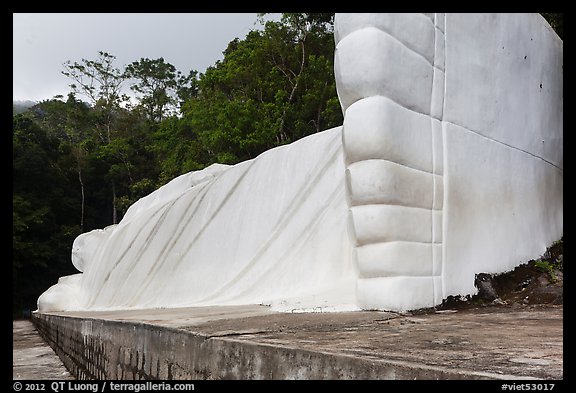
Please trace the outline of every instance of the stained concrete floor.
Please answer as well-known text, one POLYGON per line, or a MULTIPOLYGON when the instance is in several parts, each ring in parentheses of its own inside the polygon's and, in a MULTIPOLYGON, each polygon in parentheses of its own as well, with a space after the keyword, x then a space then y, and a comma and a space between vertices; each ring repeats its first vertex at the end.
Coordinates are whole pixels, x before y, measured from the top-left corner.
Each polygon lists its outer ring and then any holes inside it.
POLYGON ((59 358, 38 333, 32 323, 28 320, 18 320, 13 322, 13 380, 67 380, 74 379, 66 369, 59 358))
POLYGON ((250 345, 260 345, 323 353, 349 358, 358 363, 371 364, 376 363, 412 369, 414 377, 437 375, 452 376, 465 379, 563 379, 563 306, 534 306, 517 308, 503 307, 483 307, 465 310, 449 310, 425 313, 355 312, 325 313, 275 313, 266 307, 253 305, 168 309, 54 313, 74 317, 113 320, 128 323, 142 323, 179 329, 210 338, 232 340, 250 345))

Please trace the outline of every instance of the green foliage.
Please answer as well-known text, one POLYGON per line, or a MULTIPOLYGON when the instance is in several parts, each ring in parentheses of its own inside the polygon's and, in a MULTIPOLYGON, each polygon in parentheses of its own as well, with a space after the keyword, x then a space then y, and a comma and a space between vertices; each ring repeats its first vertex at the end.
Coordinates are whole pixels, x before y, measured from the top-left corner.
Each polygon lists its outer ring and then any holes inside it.
POLYGON ((532 262, 532 265, 539 270, 546 273, 555 281, 557 279, 556 275, 556 271, 560 271, 563 272, 563 238, 557 241, 556 241, 548 248, 541 258, 532 262))
POLYGON ((128 65, 125 70, 124 77, 137 80, 131 85, 131 89, 138 94, 139 105, 139 109, 142 109, 148 119, 154 122, 161 122, 166 116, 176 114, 178 104, 193 97, 197 94, 196 79, 197 71, 191 71, 186 77, 171 64, 165 62, 163 58, 153 60, 146 58, 141 59, 128 65))
POLYGON ((106 52, 99 51, 97 60, 92 60, 82 59, 81 62, 74 62, 68 61, 64 63, 64 71, 61 73, 73 81, 70 86, 74 94, 82 94, 87 97, 92 104, 108 112, 119 106, 121 102, 125 101, 128 97, 121 95, 121 87, 125 78, 121 70, 120 70, 113 65, 116 57, 106 52))
POLYGON ((336 93, 333 69, 334 40, 330 23, 331 14, 285 14, 280 22, 266 22, 264 31, 252 31, 242 40, 232 40, 224 52, 224 60, 207 69, 198 81, 199 93, 182 107, 183 119, 194 131, 210 158, 210 163, 215 162, 230 164, 253 158, 267 149, 294 141, 306 136, 341 124, 343 119, 336 93))
POLYGON ((14 311, 35 309, 35 304, 39 288, 30 282, 43 284, 54 283, 59 276, 70 274, 75 270, 70 263, 70 244, 80 232, 76 223, 78 203, 69 195, 73 194, 71 184, 61 164, 61 153, 58 139, 50 135, 40 126, 29 117, 21 114, 13 117, 13 251, 12 255, 14 311))
POLYGON ((534 263, 534 267, 544 272, 549 274, 554 280, 555 278, 554 269, 555 271, 554 265, 549 262, 550 261, 542 260, 536 260, 534 263))

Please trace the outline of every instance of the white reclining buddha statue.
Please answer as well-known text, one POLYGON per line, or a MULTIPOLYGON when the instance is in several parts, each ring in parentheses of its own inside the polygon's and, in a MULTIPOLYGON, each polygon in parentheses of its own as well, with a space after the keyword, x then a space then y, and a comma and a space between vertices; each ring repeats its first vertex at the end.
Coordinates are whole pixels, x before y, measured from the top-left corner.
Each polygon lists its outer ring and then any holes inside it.
POLYGON ((72 263, 81 273, 63 278, 38 298, 39 312, 252 304, 270 305, 277 310, 408 310, 437 305, 449 295, 475 294, 474 274, 503 272, 539 255, 563 234, 563 43, 539 14, 337 14, 335 18, 335 71, 338 93, 344 115, 344 124, 263 153, 255 159, 232 166, 215 164, 201 171, 184 174, 132 205, 119 224, 79 235, 72 247, 72 263))

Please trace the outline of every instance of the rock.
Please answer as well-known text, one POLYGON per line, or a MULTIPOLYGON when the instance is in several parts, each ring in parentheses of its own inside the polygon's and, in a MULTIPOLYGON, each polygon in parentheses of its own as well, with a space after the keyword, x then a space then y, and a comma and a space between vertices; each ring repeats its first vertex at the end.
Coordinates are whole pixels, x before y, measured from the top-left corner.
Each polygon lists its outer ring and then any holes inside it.
POLYGON ((489 301, 495 300, 499 296, 494 288, 493 277, 491 274, 481 273, 476 275, 474 284, 478 289, 478 297, 485 300, 491 300, 489 301))

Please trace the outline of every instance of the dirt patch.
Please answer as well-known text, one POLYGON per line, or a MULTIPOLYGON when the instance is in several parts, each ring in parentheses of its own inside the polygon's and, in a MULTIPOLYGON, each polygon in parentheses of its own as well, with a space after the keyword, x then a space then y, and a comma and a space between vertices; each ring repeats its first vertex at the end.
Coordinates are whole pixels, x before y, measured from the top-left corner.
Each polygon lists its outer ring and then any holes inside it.
POLYGON ((478 289, 478 294, 471 296, 449 296, 438 306, 433 308, 420 310, 422 312, 429 312, 475 308, 480 307, 532 307, 536 305, 563 305, 563 238, 558 241, 554 242, 539 259, 530 261, 517 267, 512 271, 500 274, 479 273, 475 276, 475 285, 478 289))

